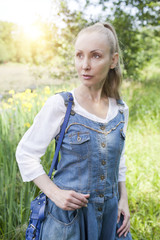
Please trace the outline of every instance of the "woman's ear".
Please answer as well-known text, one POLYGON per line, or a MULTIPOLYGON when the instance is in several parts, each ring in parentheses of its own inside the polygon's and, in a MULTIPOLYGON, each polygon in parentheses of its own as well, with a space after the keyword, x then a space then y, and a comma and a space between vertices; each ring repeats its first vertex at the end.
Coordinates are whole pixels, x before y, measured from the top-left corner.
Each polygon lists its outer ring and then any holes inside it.
POLYGON ((114 53, 112 56, 111 61, 110 69, 114 69, 117 65, 119 58, 119 54, 118 53, 114 53))

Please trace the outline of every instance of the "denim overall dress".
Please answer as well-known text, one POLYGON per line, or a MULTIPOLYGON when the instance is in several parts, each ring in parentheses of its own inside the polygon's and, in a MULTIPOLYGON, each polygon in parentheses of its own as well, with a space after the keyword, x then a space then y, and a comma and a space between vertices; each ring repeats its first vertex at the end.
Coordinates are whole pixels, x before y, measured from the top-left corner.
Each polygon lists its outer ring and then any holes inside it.
MULTIPOLYGON (((124 104, 122 100, 118 100, 119 108, 119 112, 112 120, 105 124, 91 120, 83 116, 76 113, 72 110, 60 151, 61 159, 58 164, 57 170, 54 176, 53 181, 59 188, 67 190, 73 190, 84 194, 89 193, 90 195, 87 207, 72 211, 63 210, 55 205, 50 199, 46 208, 46 217, 42 225, 41 232, 41 240, 116 240, 124 239, 128 240, 132 239, 130 233, 127 234, 126 239, 124 236, 118 237, 116 233, 118 208, 118 180, 119 164, 122 150, 124 145, 125 135, 123 131, 124 123, 124 117, 123 110, 124 104)), ((64 99, 65 105, 67 105, 68 99, 68 93, 64 92, 60 93, 64 99)), ((122 224, 122 217, 118 225, 122 224)))

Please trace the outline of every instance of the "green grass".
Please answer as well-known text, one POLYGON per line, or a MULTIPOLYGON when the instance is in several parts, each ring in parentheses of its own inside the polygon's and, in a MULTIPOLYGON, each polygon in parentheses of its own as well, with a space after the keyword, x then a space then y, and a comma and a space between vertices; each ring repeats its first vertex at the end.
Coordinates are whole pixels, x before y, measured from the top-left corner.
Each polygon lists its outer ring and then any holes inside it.
MULTIPOLYGON (((156 76, 152 82, 151 78, 140 82, 125 82, 123 85, 122 94, 130 109, 130 115, 126 143, 126 161, 127 169, 126 181, 128 192, 129 203, 131 215, 131 232, 134 240, 159 240, 160 232, 160 195, 159 191, 160 181, 160 156, 159 152, 160 140, 160 113, 159 80, 156 76)), ((48 97, 59 89, 55 89, 47 90, 41 89, 31 93, 29 91, 20 95, 13 94, 8 104, 3 106, 3 102, 0 109, 0 200, 0 240, 20 240, 25 239, 25 230, 28 222, 30 203, 33 198, 37 194, 37 190, 32 183, 23 183, 19 172, 15 158, 15 152, 17 144, 28 127, 32 122, 34 117, 48 97)), ((54 145, 52 142, 48 148, 46 153, 42 160, 45 165, 45 169, 48 170, 53 157, 54 145)), ((66 85, 65 90, 74 87, 70 87, 66 85)))
POLYGON ((127 184, 129 203, 131 214, 131 229, 133 240, 159 240, 160 232, 160 194, 159 190, 160 182, 160 153, 159 155, 160 147, 160 108, 159 87, 158 87, 160 80, 156 77, 154 80, 150 79, 139 83, 133 82, 124 84, 123 89, 124 98, 129 106, 130 112, 126 143, 126 162, 128 171, 127 172, 127 184))

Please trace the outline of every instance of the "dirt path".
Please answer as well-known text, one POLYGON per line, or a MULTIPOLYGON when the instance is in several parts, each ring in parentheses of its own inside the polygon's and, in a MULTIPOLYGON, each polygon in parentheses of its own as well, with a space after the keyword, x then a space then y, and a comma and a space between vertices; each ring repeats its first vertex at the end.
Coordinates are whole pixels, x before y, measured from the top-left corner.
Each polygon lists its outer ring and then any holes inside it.
POLYGON ((18 92, 24 91, 25 89, 29 88, 33 89, 39 86, 44 86, 53 84, 53 80, 48 78, 43 72, 43 71, 42 67, 40 70, 37 66, 31 69, 28 65, 13 63, 7 63, 5 64, 0 65, 0 95, 4 95, 8 93, 8 91, 12 89, 18 92), (36 72, 36 68, 37 68, 37 71, 39 71, 41 75, 41 77, 39 78, 33 76, 32 72, 36 72))

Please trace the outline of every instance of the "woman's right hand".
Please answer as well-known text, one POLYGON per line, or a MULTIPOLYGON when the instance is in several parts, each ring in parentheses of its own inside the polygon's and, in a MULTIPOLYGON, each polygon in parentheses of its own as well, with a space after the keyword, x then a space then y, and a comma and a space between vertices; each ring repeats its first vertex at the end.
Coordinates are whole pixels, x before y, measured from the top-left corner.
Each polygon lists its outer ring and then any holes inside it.
POLYGON ((49 198, 59 207, 64 210, 73 210, 81 208, 86 206, 88 202, 88 198, 90 197, 90 194, 84 194, 78 193, 72 190, 63 190, 57 187, 49 177, 45 174, 39 176, 32 181, 40 188, 42 192, 44 192, 47 196, 49 198))
POLYGON ((88 199, 90 196, 90 194, 84 194, 78 193, 72 190, 63 190, 58 188, 54 193, 53 200, 51 199, 57 206, 64 210, 73 210, 78 209, 83 207, 87 207, 88 199))

